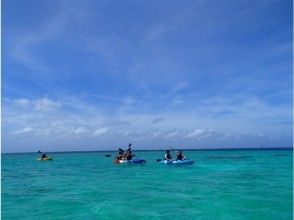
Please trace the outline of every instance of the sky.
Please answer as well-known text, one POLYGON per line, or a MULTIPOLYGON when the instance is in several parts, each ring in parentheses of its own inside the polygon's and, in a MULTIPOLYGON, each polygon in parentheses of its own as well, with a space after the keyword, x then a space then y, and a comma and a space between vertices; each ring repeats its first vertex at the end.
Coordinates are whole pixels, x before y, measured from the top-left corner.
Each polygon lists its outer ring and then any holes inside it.
POLYGON ((261 0, 257 1, 171 0, 145 0, 140 1, 130 0, 121 1, 61 0, 44 1, 34 0, 2 0, 2 152, 59 151, 113 150, 119 147, 126 147, 131 141, 134 149, 164 149, 170 146, 177 148, 232 148, 255 147, 292 147, 292 91, 293 87, 292 62, 292 1, 261 0))

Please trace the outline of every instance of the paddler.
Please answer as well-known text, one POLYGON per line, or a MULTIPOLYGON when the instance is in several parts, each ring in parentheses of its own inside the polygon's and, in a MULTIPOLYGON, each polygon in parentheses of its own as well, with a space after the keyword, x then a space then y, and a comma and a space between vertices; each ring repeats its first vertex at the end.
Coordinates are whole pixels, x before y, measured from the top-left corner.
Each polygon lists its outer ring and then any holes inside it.
POLYGON ((164 160, 172 160, 172 157, 170 153, 170 150, 166 150, 166 153, 164 157, 164 160))
POLYGON ((38 151, 38 153, 42 154, 41 157, 41 159, 46 159, 47 157, 46 153, 44 152, 38 151))
POLYGON ((183 155, 182 150, 178 150, 180 151, 177 151, 176 158, 176 160, 185 160, 185 156, 183 155))
POLYGON ((116 160, 122 160, 124 156, 124 150, 121 148, 119 148, 118 151, 118 155, 116 156, 116 160))
POLYGON ((131 143, 130 143, 128 148, 125 154, 125 159, 128 160, 133 160, 131 159, 135 156, 134 155, 131 149, 131 143))
POLYGON ((41 158, 43 159, 47 158, 47 156, 45 152, 43 152, 41 158))

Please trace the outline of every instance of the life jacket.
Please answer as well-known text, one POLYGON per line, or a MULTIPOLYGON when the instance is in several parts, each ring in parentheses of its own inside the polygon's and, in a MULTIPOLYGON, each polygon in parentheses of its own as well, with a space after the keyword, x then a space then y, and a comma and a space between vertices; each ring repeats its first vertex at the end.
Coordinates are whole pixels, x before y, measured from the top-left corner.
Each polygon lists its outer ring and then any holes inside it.
POLYGON ((180 152, 177 156, 177 160, 183 160, 184 157, 180 152))
POLYGON ((170 154, 166 153, 164 159, 167 160, 171 160, 172 158, 170 154))

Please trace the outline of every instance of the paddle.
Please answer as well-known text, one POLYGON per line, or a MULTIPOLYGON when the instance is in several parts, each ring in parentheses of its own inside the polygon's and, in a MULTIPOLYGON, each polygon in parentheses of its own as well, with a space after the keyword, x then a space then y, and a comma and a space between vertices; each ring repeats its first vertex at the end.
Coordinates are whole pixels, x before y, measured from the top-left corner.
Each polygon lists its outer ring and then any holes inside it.
POLYGON ((169 147, 170 149, 174 151, 178 151, 178 150, 171 147, 169 147))
POLYGON ((110 154, 106 154, 105 157, 111 157, 111 155, 110 154))
POLYGON ((132 158, 135 158, 136 156, 137 155, 133 153, 131 149, 132 144, 130 143, 129 142, 128 149, 125 151, 131 151, 132 155, 132 158))
POLYGON ((38 151, 39 154, 44 154, 45 153, 46 156, 44 157, 48 158, 48 157, 45 152, 42 152, 39 150, 38 151))

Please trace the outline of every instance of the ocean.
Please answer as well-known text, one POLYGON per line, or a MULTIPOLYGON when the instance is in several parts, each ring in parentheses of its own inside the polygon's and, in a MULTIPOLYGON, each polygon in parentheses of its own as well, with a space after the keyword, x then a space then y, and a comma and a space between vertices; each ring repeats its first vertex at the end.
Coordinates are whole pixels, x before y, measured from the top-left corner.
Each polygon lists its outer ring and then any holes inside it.
POLYGON ((138 158, 143 158, 148 162, 144 164, 113 164, 114 152, 48 153, 55 159, 51 161, 37 161, 38 154, 29 153, 19 154, 2 154, 2 219, 12 220, 23 219, 100 219, 201 219, 254 219, 258 220, 265 219, 293 219, 293 150, 204 150, 200 151, 184 151, 185 156, 195 161, 193 166, 179 166, 165 165, 155 161, 164 157, 164 151, 141 151, 135 152, 138 158), (111 158, 104 156, 111 153, 111 158))

